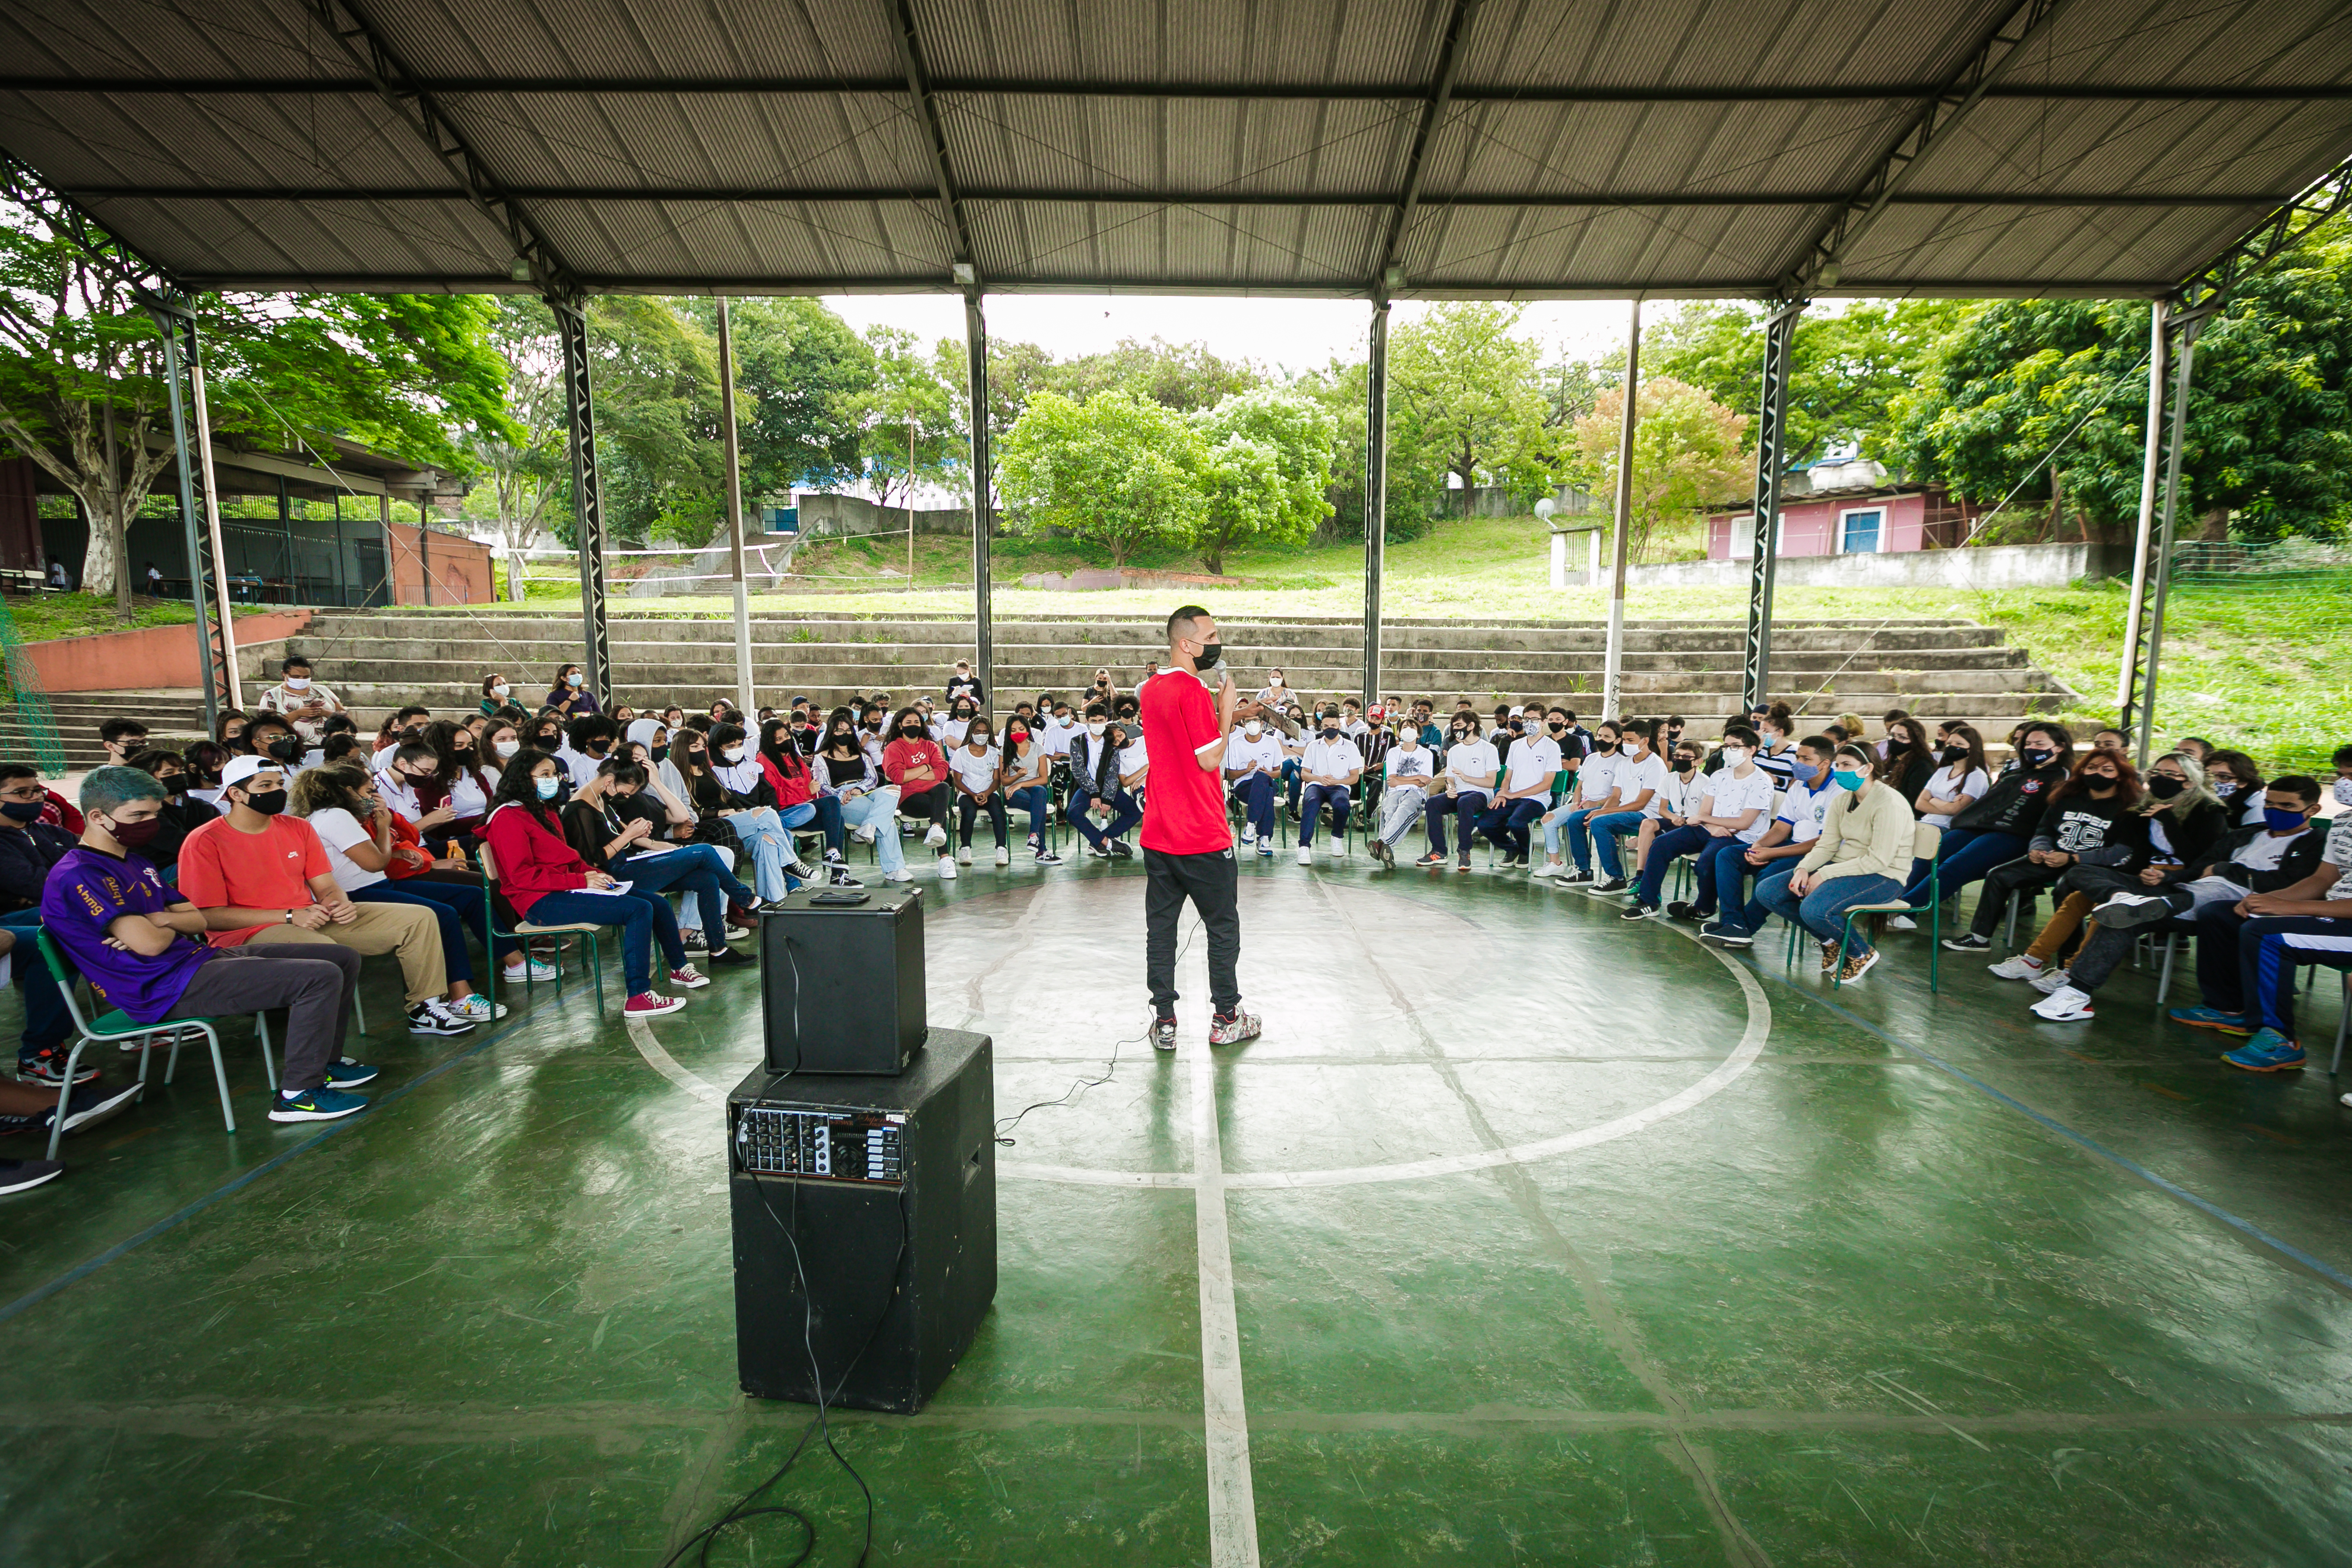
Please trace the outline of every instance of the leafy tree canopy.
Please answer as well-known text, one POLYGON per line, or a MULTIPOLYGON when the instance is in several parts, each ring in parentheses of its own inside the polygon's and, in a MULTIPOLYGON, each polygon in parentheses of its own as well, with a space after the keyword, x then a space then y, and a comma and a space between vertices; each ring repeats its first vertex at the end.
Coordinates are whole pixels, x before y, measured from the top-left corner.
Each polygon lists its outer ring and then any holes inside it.
POLYGON ((1081 404, 1052 391, 1034 395, 1004 439, 1000 482, 1016 526, 1034 534, 1052 530, 1104 546, 1116 565, 1124 565, 1134 550, 1147 544, 1189 545, 1200 531, 1209 508, 1200 477, 1206 455, 1202 436, 1181 414, 1121 389, 1098 392, 1081 404))
POLYGON ((1242 542, 1303 543, 1332 509, 1325 496, 1331 480, 1334 421, 1318 403, 1297 393, 1263 386, 1227 396, 1213 408, 1192 416, 1203 443, 1201 474, 1206 505, 1195 548, 1208 571, 1222 574, 1223 552, 1242 542))

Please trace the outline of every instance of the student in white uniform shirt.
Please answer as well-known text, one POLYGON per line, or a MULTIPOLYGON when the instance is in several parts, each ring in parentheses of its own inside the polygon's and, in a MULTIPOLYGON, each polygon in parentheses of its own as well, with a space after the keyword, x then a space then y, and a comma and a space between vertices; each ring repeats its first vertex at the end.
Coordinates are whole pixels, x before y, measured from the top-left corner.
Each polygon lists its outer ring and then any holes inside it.
POLYGON ((1702 924, 1702 940, 1725 947, 1750 947, 1769 911, 1764 898, 1769 887, 1790 876, 1820 834, 1830 807, 1841 794, 1832 775, 1836 745, 1827 735, 1812 735, 1800 741, 1790 753, 1791 779, 1781 794, 1780 804, 1768 830, 1737 862, 1727 856, 1717 859, 1719 919, 1702 924), (1754 887, 1743 901, 1738 879, 1754 875, 1754 887))
POLYGON ((1673 860, 1687 853, 1697 857, 1696 899, 1677 902, 1671 912, 1678 919, 1704 921, 1715 914, 1716 885, 1712 858, 1722 854, 1740 855, 1769 828, 1774 791, 1773 777, 1754 764, 1758 734, 1743 724, 1726 728, 1721 751, 1723 766, 1706 779, 1701 802, 1689 825, 1655 837, 1644 863, 1633 899, 1623 917, 1631 921, 1659 916, 1662 883, 1673 860))
POLYGON ((1501 791, 1478 824, 1478 830, 1503 852, 1498 869, 1525 869, 1530 866, 1530 826, 1549 809, 1551 784, 1562 763, 1560 744, 1543 731, 1540 723, 1530 727, 1519 720, 1510 720, 1521 729, 1503 757, 1504 773, 1501 791))
POLYGON ((1317 731, 1301 750, 1299 760, 1303 784, 1298 864, 1312 864, 1312 844, 1316 828, 1327 804, 1334 814, 1329 855, 1345 856, 1345 835, 1352 788, 1365 766, 1359 746, 1346 735, 1339 708, 1328 706, 1322 710, 1317 731))
POLYGON ((971 865, 971 835, 977 813, 986 811, 995 837, 995 864, 1001 868, 1010 864, 1008 812, 1002 783, 1003 754, 993 743, 993 732, 987 719, 966 718, 963 742, 947 752, 950 773, 955 790, 960 832, 958 857, 960 865, 971 865))
MULTIPOLYGON (((1636 834, 1649 818, 1670 773, 1665 763, 1654 750, 1657 721, 1639 719, 1624 722, 1613 756, 1600 751, 1611 726, 1602 724, 1594 752, 1583 763, 1586 773, 1609 761, 1613 788, 1607 805, 1582 822, 1570 847, 1580 849, 1589 837, 1601 876, 1587 890, 1596 895, 1612 895, 1624 891, 1629 882, 1616 845, 1619 834, 1636 834)), ((1580 853, 1578 876, 1587 874, 1580 853)), ((1574 877, 1560 885, 1574 885, 1574 877)))
POLYGON ((1430 849, 1416 863, 1424 868, 1441 868, 1448 860, 1444 820, 1449 815, 1455 819, 1458 835, 1458 871, 1469 871, 1471 841, 1478 820, 1485 814, 1495 789, 1500 764, 1495 746, 1482 735, 1477 715, 1465 709, 1458 709, 1447 724, 1449 740, 1444 757, 1444 791, 1432 795, 1423 812, 1430 849))
POLYGON ((1538 878, 1562 877, 1572 886, 1591 881, 1589 819, 1606 811, 1614 796, 1614 783, 1622 731, 1618 721, 1603 720, 1598 727, 1597 744, 1579 767, 1570 792, 1559 805, 1547 810, 1540 821, 1547 861, 1532 873, 1538 878), (1565 829, 1574 860, 1574 876, 1561 855, 1559 838, 1565 829))
POLYGON ((1417 729, 1408 726, 1390 747, 1383 761, 1385 785, 1369 848, 1384 866, 1395 866, 1394 847, 1422 816, 1439 771, 1435 754, 1421 742, 1417 729))
POLYGON ((1242 804, 1245 814, 1240 839, 1244 848, 1255 845, 1259 857, 1272 857, 1274 850, 1276 805, 1286 750, 1259 716, 1252 716, 1236 728, 1228 738, 1223 772, 1233 794, 1242 804))
MULTIPOLYGON (((1696 807, 1705 782, 1700 767, 1705 747, 1696 741, 1673 741, 1664 780, 1645 811, 1637 837, 1633 875, 1638 876, 1653 842, 1660 834, 1685 825, 1696 807)), ((1661 721, 1656 734, 1661 742, 1668 735, 1667 721, 1661 721)))

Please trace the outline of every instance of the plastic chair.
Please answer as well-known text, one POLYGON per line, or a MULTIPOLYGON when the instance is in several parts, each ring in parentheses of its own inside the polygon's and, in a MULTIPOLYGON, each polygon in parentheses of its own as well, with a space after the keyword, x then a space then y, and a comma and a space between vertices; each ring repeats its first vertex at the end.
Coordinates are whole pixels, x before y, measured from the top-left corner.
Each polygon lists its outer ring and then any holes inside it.
POLYGON ((486 840, 480 847, 478 862, 485 896, 484 917, 491 940, 488 945, 493 950, 486 969, 486 984, 495 1011, 495 992, 499 968, 494 952, 497 940, 523 940, 526 994, 529 997, 533 982, 530 966, 533 958, 528 939, 538 937, 553 938, 557 944, 556 984, 561 996, 563 984, 562 960, 563 944, 568 938, 581 938, 586 944, 586 965, 594 985, 598 1012, 604 1009, 601 963, 601 936, 609 928, 588 922, 571 922, 549 925, 520 919, 510 931, 498 929, 496 888, 498 878, 491 850, 486 840))
MULTIPOLYGON (((1930 942, 1930 994, 1939 990, 1940 935, 1940 867, 1936 863, 1943 830, 1929 824, 1916 824, 1912 859, 1929 861, 1931 867, 1927 888, 1931 921, 1930 942)), ((1888 901, 1851 906, 1843 911, 1840 942, 1835 967, 1832 971, 1832 990, 1840 989, 1853 921, 1857 917, 1877 914, 1913 914, 1916 908, 1899 897, 1888 901)))
MULTIPOLYGON (((86 1016, 78 994, 81 975, 45 930, 36 933, 38 950, 58 987, 78 1037, 66 1062, 46 1158, 56 1160, 67 1117, 67 1110, 81 1054, 89 1045, 144 1038, 161 1033, 173 1033, 173 1042, 163 1081, 170 1083, 176 1063, 179 1030, 191 1026, 201 1030, 209 1044, 226 1131, 233 1133, 236 1128, 215 1019, 205 1017, 175 1019, 164 1024, 142 1025, 116 1009, 94 1019, 86 1016)), ((138 1080, 142 1102, 149 1052, 140 1050, 138 1080)))

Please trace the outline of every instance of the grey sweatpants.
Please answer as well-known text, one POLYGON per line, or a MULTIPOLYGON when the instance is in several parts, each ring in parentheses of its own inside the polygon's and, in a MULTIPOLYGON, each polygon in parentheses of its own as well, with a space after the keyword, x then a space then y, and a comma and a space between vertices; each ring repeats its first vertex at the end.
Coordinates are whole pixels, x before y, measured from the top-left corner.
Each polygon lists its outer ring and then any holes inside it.
POLYGON ((283 1049, 280 1089, 289 1094, 321 1086, 326 1080, 328 1064, 341 1057, 362 955, 352 949, 329 943, 271 943, 257 941, 216 951, 196 971, 166 1019, 230 1016, 268 1011, 277 1024, 283 1049))

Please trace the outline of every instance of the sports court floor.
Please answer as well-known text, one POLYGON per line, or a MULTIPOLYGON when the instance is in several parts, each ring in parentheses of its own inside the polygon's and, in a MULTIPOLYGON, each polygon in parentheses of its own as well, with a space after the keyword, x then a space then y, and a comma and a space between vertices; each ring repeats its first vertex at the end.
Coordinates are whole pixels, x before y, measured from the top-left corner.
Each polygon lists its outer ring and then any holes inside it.
MULTIPOLYGON (((2323 1073, 2256 1079, 2218 1066, 2220 1041, 2162 1023, 2150 974, 2120 977, 2091 1026, 2043 1026, 1978 961, 1952 958, 1933 997, 1920 937, 1838 995, 1769 940, 1744 956, 1517 877, 1378 872, 1360 857, 1332 868, 1245 861, 1244 984, 1265 1037, 1209 1058, 1201 942, 1182 956, 1186 1046, 1171 1060, 1142 1048, 1140 872, 1093 864, 928 880, 931 1022, 992 1035, 1001 1117, 1116 1065, 1109 1080, 1022 1121, 1000 1153, 1000 1290, 973 1351, 921 1416, 836 1415, 833 1434, 877 1500, 874 1562, 915 1564, 2303 1564, 2352 1563, 2352 1118, 2323 1073)), ((394 1036, 391 967, 370 965, 377 1109, 332 1129, 271 1127, 251 1046, 235 1047, 241 1131, 225 1136, 200 1066, 127 1117, 68 1142, 66 1179, 1 1202, 0 1563, 35 1568, 121 1564, 644 1564, 649 1568, 781 1461, 810 1412, 750 1404, 735 1389, 721 1096, 758 1058, 756 976, 725 973, 684 1013, 627 1030, 578 984, 462 1042, 394 1036)), ((851 1562, 864 1519, 856 1486, 820 1452, 778 1489, 819 1523, 818 1563, 851 1562)), ((712 1552, 715 1563, 790 1563, 799 1533, 774 1517, 712 1552)), ((2337 1013, 2324 984, 2308 1026, 2331 1038, 2337 1013)))

